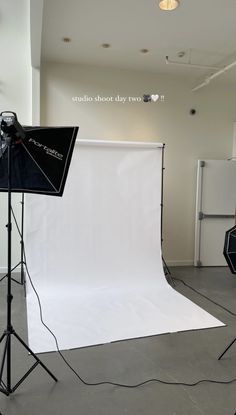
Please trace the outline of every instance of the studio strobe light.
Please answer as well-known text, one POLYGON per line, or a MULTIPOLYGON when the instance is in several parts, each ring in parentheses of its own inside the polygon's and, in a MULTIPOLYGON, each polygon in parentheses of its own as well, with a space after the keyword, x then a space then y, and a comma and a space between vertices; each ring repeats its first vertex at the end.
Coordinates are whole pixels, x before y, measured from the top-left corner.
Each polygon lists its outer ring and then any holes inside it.
POLYGON ((8 221, 7 226, 8 240, 7 245, 8 249, 7 262, 7 324, 5 330, 0 338, 0 343, 4 344, 3 349, 2 361, 0 363, 0 392, 8 395, 14 392, 35 368, 38 364, 56 381, 56 377, 51 372, 27 345, 21 337, 17 334, 12 325, 12 303, 13 297, 11 287, 12 278, 11 277, 12 270, 11 265, 11 232, 12 228, 11 217, 11 198, 12 192, 19 192, 38 193, 50 195, 62 196, 65 184, 78 129, 78 127, 44 128, 42 127, 22 127, 18 121, 15 113, 10 111, 0 113, 0 191, 5 191, 8 195, 8 221), (17 340, 35 360, 32 366, 13 387, 12 383, 12 356, 11 343, 13 338, 17 340))

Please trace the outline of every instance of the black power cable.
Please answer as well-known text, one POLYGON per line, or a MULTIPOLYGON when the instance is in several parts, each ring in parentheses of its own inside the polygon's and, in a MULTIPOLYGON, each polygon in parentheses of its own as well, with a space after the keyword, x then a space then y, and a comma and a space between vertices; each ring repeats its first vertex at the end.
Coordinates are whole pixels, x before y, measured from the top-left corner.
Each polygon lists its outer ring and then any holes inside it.
POLYGON ((188 284, 183 280, 179 278, 173 277, 172 278, 173 280, 178 281, 179 281, 184 285, 202 297, 206 299, 215 305, 219 307, 225 311, 233 316, 236 316, 236 313, 233 312, 221 304, 212 299, 204 294, 200 292, 196 289, 190 285, 188 284))
POLYGON ((146 384, 155 382, 156 383, 173 386, 184 386, 193 387, 203 383, 221 384, 224 385, 231 384, 235 382, 236 378, 230 380, 226 380, 202 379, 192 383, 182 382, 170 382, 155 378, 149 379, 145 381, 135 384, 126 384, 109 381, 93 382, 88 382, 83 379, 80 375, 72 366, 64 356, 59 348, 58 341, 56 336, 43 320, 43 314, 42 307, 39 295, 34 285, 32 280, 28 269, 26 256, 24 244, 21 232, 18 225, 13 209, 12 210, 13 216, 17 229, 22 241, 22 246, 25 265, 26 272, 33 290, 37 298, 38 304, 39 305, 40 319, 42 324, 48 331, 54 339, 57 351, 62 359, 66 365, 83 384, 87 386, 95 386, 108 385, 132 389, 137 388, 146 384))

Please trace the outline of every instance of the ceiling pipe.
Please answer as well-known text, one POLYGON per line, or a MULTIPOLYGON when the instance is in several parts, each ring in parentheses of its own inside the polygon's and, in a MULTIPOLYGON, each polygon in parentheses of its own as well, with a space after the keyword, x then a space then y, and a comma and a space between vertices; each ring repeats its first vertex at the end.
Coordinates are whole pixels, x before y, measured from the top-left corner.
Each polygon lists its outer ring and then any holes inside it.
POLYGON ((182 66, 189 67, 199 68, 204 69, 220 69, 219 67, 213 66, 209 66, 197 64, 188 63, 182 62, 170 61, 168 56, 166 56, 166 64, 182 66))
POLYGON ((236 61, 235 61, 230 64, 226 66, 210 76, 206 78, 203 82, 192 89, 192 92, 196 91, 209 84, 211 80, 212 80, 224 73, 233 67, 236 66, 236 61))
POLYGON ((192 89, 192 92, 196 91, 204 87, 205 86, 207 86, 210 82, 209 78, 207 78, 207 79, 197 86, 192 89))

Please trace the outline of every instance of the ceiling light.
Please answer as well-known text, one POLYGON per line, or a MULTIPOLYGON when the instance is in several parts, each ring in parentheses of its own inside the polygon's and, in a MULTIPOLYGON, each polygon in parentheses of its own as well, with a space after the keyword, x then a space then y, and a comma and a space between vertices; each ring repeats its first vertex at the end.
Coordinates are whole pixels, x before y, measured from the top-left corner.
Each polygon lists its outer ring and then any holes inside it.
POLYGON ((145 49, 141 49, 140 52, 144 54, 148 53, 149 51, 150 50, 143 48, 145 49))
POLYGON ((171 11, 176 9, 179 5, 179 0, 160 0, 159 2, 159 6, 161 10, 167 11, 171 11))
POLYGON ((101 45, 103 48, 107 48, 111 47, 111 45, 107 43, 105 43, 101 45))

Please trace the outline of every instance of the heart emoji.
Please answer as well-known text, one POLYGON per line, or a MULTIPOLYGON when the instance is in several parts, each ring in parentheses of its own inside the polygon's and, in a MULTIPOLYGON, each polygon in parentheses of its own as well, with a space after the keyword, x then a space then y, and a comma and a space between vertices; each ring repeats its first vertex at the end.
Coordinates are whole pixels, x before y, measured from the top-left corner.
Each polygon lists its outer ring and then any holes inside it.
POLYGON ((152 94, 151 97, 152 101, 156 102, 159 98, 159 95, 157 94, 152 94))

